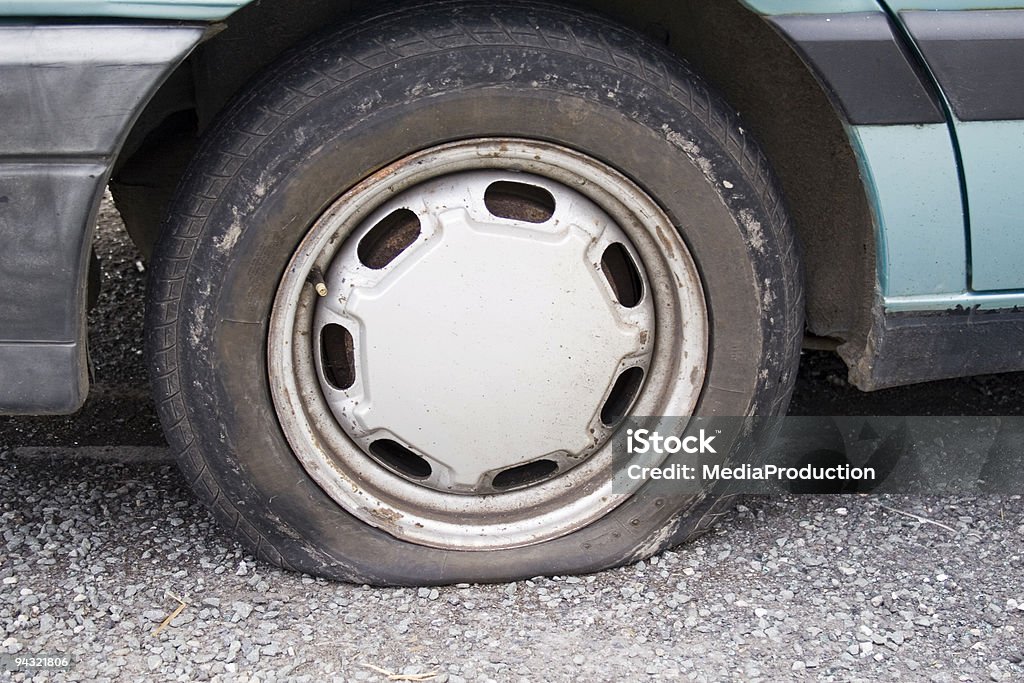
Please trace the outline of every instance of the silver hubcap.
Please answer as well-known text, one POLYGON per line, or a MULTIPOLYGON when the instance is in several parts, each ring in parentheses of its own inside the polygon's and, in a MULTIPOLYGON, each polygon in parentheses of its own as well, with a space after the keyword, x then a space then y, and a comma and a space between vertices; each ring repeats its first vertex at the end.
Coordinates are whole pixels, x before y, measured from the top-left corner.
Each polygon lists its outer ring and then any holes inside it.
POLYGON ((647 195, 618 173, 578 153, 545 143, 516 140, 476 140, 442 146, 407 158, 376 174, 340 198, 311 229, 281 282, 272 317, 268 358, 275 403, 285 434, 308 473, 348 512, 403 539, 437 547, 483 549, 521 546, 560 536, 600 518, 629 494, 610 493, 611 437, 623 414, 682 415, 691 413, 702 382, 706 353, 706 315, 697 272, 677 232, 647 195))
POLYGON ((601 209, 574 190, 535 175, 492 171, 466 171, 423 183, 390 200, 354 230, 351 242, 333 261, 325 279, 329 294, 318 302, 314 329, 321 340, 332 336, 327 326, 342 326, 337 336, 354 340, 351 356, 345 346, 320 344, 318 360, 321 385, 331 411, 350 438, 397 473, 437 490, 487 494, 565 473, 603 444, 613 427, 601 419, 618 377, 641 377, 648 366, 653 339, 653 305, 642 294, 642 275, 635 267, 627 237, 601 209), (625 254, 622 286, 640 285, 640 297, 627 291, 629 308, 617 300, 615 287, 602 268, 605 253, 625 254), (411 245, 392 238, 390 253, 368 259, 367 240, 388 240, 374 230, 406 231, 410 238, 419 229, 411 245), (331 367, 342 366, 351 386, 340 386, 329 377, 331 367))

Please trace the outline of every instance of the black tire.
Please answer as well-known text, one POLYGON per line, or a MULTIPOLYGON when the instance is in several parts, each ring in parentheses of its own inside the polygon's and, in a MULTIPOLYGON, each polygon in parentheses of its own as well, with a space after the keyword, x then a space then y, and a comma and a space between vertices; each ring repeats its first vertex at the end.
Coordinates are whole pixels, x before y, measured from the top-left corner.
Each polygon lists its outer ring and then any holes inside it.
POLYGON ((154 256, 147 324, 152 377, 166 435, 197 495, 259 558, 280 566, 331 578, 373 584, 441 584, 465 581, 500 581, 542 575, 589 572, 638 560, 706 530, 717 501, 712 497, 690 497, 681 505, 665 505, 665 497, 645 488, 602 519, 560 538, 516 549, 484 552, 441 550, 404 542, 347 514, 320 489, 295 458, 280 429, 270 394, 265 360, 269 315, 279 278, 307 229, 338 196, 371 173, 411 152, 449 141, 481 136, 534 137, 584 152, 623 172, 659 202, 692 251, 703 281, 711 326, 709 363, 697 413, 713 415, 775 415, 785 411, 792 388, 803 328, 801 271, 787 214, 766 160, 729 108, 686 65, 636 33, 579 11, 526 2, 486 3, 473 1, 408 7, 366 17, 292 51, 237 98, 207 135, 179 188, 154 256))

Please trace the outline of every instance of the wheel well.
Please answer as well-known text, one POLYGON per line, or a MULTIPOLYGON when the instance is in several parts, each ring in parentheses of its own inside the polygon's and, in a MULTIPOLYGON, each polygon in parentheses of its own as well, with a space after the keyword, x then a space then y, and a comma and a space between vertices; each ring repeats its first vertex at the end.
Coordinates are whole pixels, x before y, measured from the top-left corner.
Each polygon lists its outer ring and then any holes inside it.
MULTIPOLYGON (((576 0, 572 4, 595 10, 647 34, 690 62, 739 112, 743 123, 763 147, 779 179, 802 246, 806 272, 807 327, 811 334, 863 345, 875 286, 875 253, 873 222, 855 159, 841 121, 823 90, 797 55, 769 25, 735 0, 660 0, 638 3, 627 0, 576 0)), ((323 27, 342 22, 346 16, 369 2, 336 3, 331 0, 297 0, 287 3, 252 3, 233 15, 223 30, 200 46, 162 86, 132 129, 114 169, 111 188, 132 237, 148 257, 168 201, 202 133, 236 91, 287 48, 323 27)))

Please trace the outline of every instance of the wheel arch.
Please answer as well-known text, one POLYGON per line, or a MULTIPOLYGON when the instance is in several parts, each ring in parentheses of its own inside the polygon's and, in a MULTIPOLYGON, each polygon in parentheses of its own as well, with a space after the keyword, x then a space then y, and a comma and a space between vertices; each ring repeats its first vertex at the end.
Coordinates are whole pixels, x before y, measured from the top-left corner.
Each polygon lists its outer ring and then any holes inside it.
MULTIPOLYGON (((728 2, 696 0, 635 3, 624 0, 575 0, 571 4, 603 14, 652 37, 692 64, 739 111, 746 127, 762 145, 779 179, 802 247, 806 276, 806 319, 809 333, 862 346, 867 334, 876 284, 875 239, 872 216, 855 157, 838 112, 803 60, 771 26, 736 0, 728 2)), ((147 255, 156 237, 163 212, 201 134, 236 91, 283 52, 322 27, 339 23, 369 2, 334 3, 327 0, 298 0, 288 3, 251 3, 230 17, 221 31, 201 45, 164 83, 130 133, 115 166, 111 186, 131 236, 147 255)))

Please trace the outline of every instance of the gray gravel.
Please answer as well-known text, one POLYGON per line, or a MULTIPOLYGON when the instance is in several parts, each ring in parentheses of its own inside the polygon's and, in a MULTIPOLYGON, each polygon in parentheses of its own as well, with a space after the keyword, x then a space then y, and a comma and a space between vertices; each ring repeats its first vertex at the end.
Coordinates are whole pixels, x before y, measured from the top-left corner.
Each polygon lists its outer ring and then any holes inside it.
MULTIPOLYGON (((138 386, 142 374, 136 325, 143 276, 109 212, 100 249, 106 249, 108 291, 129 295, 130 306, 113 307, 113 297, 99 308, 96 377, 102 389, 78 417, 0 420, 0 653, 71 653, 77 662, 67 674, 12 675, 12 680, 387 680, 387 674, 438 674, 429 681, 687 679, 698 681, 814 680, 1024 681, 1024 501, 1020 495, 980 497, 806 496, 740 499, 710 535, 639 565, 585 577, 559 577, 501 585, 389 590, 333 583, 273 569, 246 555, 193 500, 154 430, 151 406, 138 386), (187 604, 177 617, 154 636, 153 632, 179 605, 178 596, 187 604)), ((960 381, 948 394, 979 397, 980 410, 1000 411, 1022 393, 1020 375, 960 381)), ((801 392, 842 394, 846 389, 825 359, 803 368, 801 392)))
POLYGON ((69 458, 23 449, 0 457, 0 514, 3 520, 3 567, 0 571, 0 641, 7 652, 69 652, 78 660, 68 680, 160 678, 178 680, 385 680, 373 667, 398 673, 438 673, 437 681, 676 678, 682 673, 694 680, 1024 680, 1024 503, 1020 496, 979 498, 805 497, 743 500, 708 537, 642 564, 591 576, 541 579, 504 585, 409 589, 381 589, 335 584, 270 568, 241 552, 195 503, 163 451, 122 448, 120 463, 96 453, 69 458), (178 617, 154 637, 152 632, 178 605, 175 595, 188 604, 178 617), (950 526, 953 531, 899 514, 890 507, 950 526))

